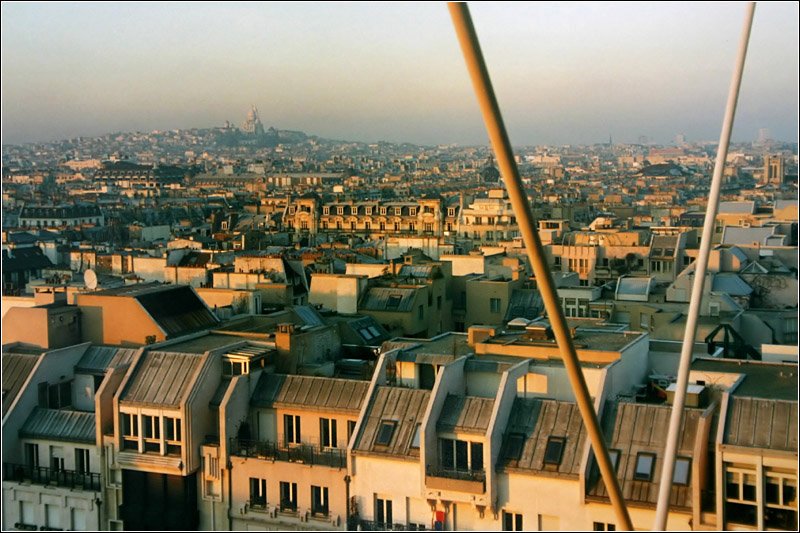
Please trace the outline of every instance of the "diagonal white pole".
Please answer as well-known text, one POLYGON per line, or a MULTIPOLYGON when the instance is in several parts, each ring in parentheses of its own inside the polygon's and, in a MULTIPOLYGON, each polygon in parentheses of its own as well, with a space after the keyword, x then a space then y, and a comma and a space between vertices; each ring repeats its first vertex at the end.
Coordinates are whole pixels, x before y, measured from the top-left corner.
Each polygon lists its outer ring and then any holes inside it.
POLYGON ((677 448, 692 355, 714 228, 718 208, 723 172, 728 150, 749 39, 755 8, 755 2, 750 2, 747 7, 735 66, 731 81, 712 179, 698 258, 695 263, 695 273, 677 377, 675 397, 670 419, 658 496, 654 531, 666 529, 677 448))
POLYGON ((586 384, 574 345, 561 308, 528 200, 523 188, 499 107, 468 8, 465 3, 449 2, 449 10, 473 85, 488 133, 519 227, 545 306, 576 401, 618 521, 619 530, 633 530, 632 525, 592 402, 586 384))

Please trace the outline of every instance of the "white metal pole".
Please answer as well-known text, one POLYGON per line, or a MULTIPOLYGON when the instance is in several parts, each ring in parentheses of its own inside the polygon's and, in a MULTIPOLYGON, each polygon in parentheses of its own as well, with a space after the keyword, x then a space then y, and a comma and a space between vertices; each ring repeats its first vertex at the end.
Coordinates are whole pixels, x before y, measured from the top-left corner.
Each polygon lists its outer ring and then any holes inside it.
POLYGON ((750 2, 747 6, 736 62, 730 86, 712 179, 698 258, 695 263, 695 272, 678 372, 674 402, 670 418, 658 496, 655 522, 652 529, 657 531, 666 529, 677 448, 692 355, 702 297, 719 201, 722 178, 730 140, 755 7, 755 2, 750 2))

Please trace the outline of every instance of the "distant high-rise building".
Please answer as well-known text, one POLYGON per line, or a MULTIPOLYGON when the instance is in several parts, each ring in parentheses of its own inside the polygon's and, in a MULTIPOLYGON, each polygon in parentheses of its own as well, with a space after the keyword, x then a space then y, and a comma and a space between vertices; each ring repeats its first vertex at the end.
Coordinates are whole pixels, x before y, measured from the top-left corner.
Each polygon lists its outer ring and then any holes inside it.
POLYGON ((758 131, 758 135, 756 143, 760 145, 763 145, 769 142, 771 138, 770 132, 768 128, 760 128, 758 131))
POLYGON ((676 146, 680 147, 685 145, 686 143, 686 138, 684 134, 677 134, 674 139, 676 146))
POLYGON ((785 163, 783 157, 779 154, 774 154, 765 156, 764 163, 764 182, 769 184, 780 185, 783 183, 785 175, 785 163))
POLYGON ((258 113, 257 107, 253 105, 241 127, 242 132, 253 135, 264 135, 264 128, 258 113))

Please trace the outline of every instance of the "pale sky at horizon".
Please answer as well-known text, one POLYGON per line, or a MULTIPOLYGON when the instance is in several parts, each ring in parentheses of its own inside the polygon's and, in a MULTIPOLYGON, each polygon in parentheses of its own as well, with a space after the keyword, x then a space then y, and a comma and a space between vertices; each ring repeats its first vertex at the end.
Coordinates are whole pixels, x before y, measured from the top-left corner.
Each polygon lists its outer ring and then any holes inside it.
MULTIPOLYGON (((220 126, 227 120, 240 125, 252 103, 258 106, 264 125, 337 139, 392 142, 486 144, 487 138, 445 3, 159 3, 1 3, 2 56, 2 144, 44 141, 114 132, 220 126)), ((680 132, 690 140, 717 140, 745 11, 745 2, 681 3, 477 3, 469 4, 512 141, 516 145, 605 142, 611 134, 616 142, 633 142, 642 134, 659 143, 669 143, 680 132)), ((755 140, 759 128, 768 128, 775 140, 798 140, 798 2, 761 2, 757 5, 733 135, 734 142, 755 140)))

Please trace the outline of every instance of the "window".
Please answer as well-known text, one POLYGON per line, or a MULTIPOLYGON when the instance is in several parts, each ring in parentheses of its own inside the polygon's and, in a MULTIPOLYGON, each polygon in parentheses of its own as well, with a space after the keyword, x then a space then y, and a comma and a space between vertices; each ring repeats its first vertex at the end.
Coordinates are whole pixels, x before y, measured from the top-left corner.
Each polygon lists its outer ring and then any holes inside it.
POLYGON ((415 430, 412 438, 411 447, 416 449, 420 448, 420 440, 421 424, 419 423, 417 424, 416 425, 415 430))
POLYGON ((502 515, 503 531, 523 531, 523 515, 516 513, 510 513, 503 510, 502 515))
POLYGON ((372 206, 366 206, 365 209, 365 215, 372 215, 372 210, 373 210, 372 206))
POLYGON ((447 209, 447 216, 450 217, 454 217, 456 209, 451 207, 447 209))
POLYGON ((396 207, 394 210, 394 214, 397 216, 401 216, 402 214, 402 207, 396 207))
POLYGON ((471 442, 460 440, 440 438, 440 447, 441 451, 440 458, 441 467, 446 470, 452 470, 464 472, 473 471, 483 471, 483 445, 479 442, 471 442))
POLYGON ((90 472, 89 453, 89 449, 77 448, 74 450, 75 460, 75 471, 80 474, 87 474, 90 472))
POLYGON ((375 521, 377 522, 379 527, 387 527, 392 524, 393 520, 392 513, 392 501, 390 500, 376 497, 375 516, 375 521))
MULTIPOLYGON (((387 213, 387 208, 385 207, 380 207, 379 210, 380 215, 386 215, 387 213)), ((383 229, 385 228, 380 228, 383 229)))
POLYGON ((320 442, 323 447, 336 448, 337 446, 337 424, 335 419, 320 418, 320 442))
POLYGON ((396 421, 381 421, 375 440, 375 445, 388 446, 392 439, 396 426, 396 421))
POLYGON ((520 459, 524 445, 524 434, 518 433, 512 433, 508 436, 504 455, 504 459, 509 460, 516 461, 520 459))
POLYGON ((386 306, 387 309, 398 309, 402 300, 402 295, 389 295, 386 306))
POLYGON ((751 525, 757 525, 757 504, 756 489, 757 477, 755 471, 747 468, 726 465, 725 470, 726 483, 725 490, 725 525, 732 523, 751 525))
POLYGON ((247 361, 237 361, 223 360, 223 376, 227 376, 229 377, 247 374, 249 370, 247 361))
POLYGON ((326 516, 329 514, 328 497, 328 487, 313 486, 312 484, 311 489, 312 498, 311 507, 311 513, 317 516, 326 516))
POLYGON ((343 215, 344 213, 344 207, 342 206, 337 206, 337 214, 339 215, 343 215))
POLYGON ((440 295, 438 296, 437 297, 437 310, 441 310, 442 308, 442 296, 440 295))
POLYGON ((593 522, 593 531, 615 531, 616 529, 614 524, 610 523, 597 522, 593 522))
POLYGON ((673 483, 680 485, 688 485, 690 473, 691 459, 683 457, 678 457, 675 462, 673 476, 673 483))
POLYGON ((71 508, 70 512, 71 528, 74 531, 80 531, 87 530, 86 519, 86 511, 82 509, 75 508, 71 508))
POLYGON ((565 439, 561 437, 549 437, 547 443, 543 462, 544 464, 559 465, 561 461, 565 443, 565 439))
POLYGON ((349 443, 354 432, 355 431, 356 421, 351 420, 347 420, 347 435, 348 443, 349 443))
POLYGON ((613 469, 616 471, 618 468, 620 456, 620 451, 615 449, 609 449, 608 451, 613 469))
POLYGON ((167 455, 181 455, 181 443, 182 439, 181 424, 181 419, 172 417, 164 417, 164 422, 166 446, 166 451, 167 455))
POLYGON ((54 409, 59 409, 71 406, 72 384, 72 380, 56 384, 50 384, 43 382, 38 385, 38 403, 40 407, 54 409))
POLYGON ((52 470, 57 471, 62 471, 65 469, 64 452, 63 448, 60 446, 54 446, 50 445, 50 466, 52 470))
POLYGON ((424 318, 424 308, 421 304, 419 307, 418 305, 418 319, 423 320, 424 318))
POLYGON ((138 450, 138 440, 139 430, 138 425, 139 423, 137 414, 127 413, 122 413, 122 417, 123 427, 122 431, 123 435, 123 448, 125 449, 138 450))
POLYGON ((144 452, 156 452, 160 453, 161 449, 160 444, 160 416, 142 415, 143 432, 144 440, 144 452))
POLYGON ((417 208, 415 207, 410 207, 409 210, 409 216, 416 216, 417 212, 417 208))
POLYGON ((297 484, 292 482, 280 482, 280 494, 281 498, 280 503, 280 511, 297 511, 297 484))
POLYGON ((330 214, 330 210, 329 206, 324 206, 322 210, 323 211, 323 215, 328 215, 330 214))
POLYGON ((651 481, 653 468, 655 460, 655 455, 650 453, 643 453, 641 452, 637 454, 636 465, 634 475, 634 480, 651 481))
POLYGON ((793 473, 768 470, 765 475, 764 520, 764 527, 770 529, 797 530, 797 510, 796 477, 793 473))
POLYGON ((61 506, 57 505, 49 504, 45 504, 45 524, 47 528, 57 529, 61 529, 61 506))
POLYGON ((501 300, 498 298, 490 298, 490 312, 493 313, 500 313, 501 300))
POLYGON ((285 444, 301 444, 301 432, 300 415, 288 415, 284 415, 284 438, 285 444))
POLYGON ((25 443, 24 449, 25 457, 25 465, 33 469, 39 467, 39 453, 38 444, 29 443, 25 443))
POLYGON ((256 508, 265 508, 267 504, 267 483, 266 479, 257 478, 249 477, 250 487, 250 493, 249 506, 256 508))
POLYGON ((27 501, 20 501, 20 521, 24 524, 29 526, 33 526, 33 530, 36 530, 36 523, 34 503, 27 501))
POLYGON ((358 213, 358 207, 356 206, 351 206, 351 207, 350 211, 352 215, 357 215, 358 213))

